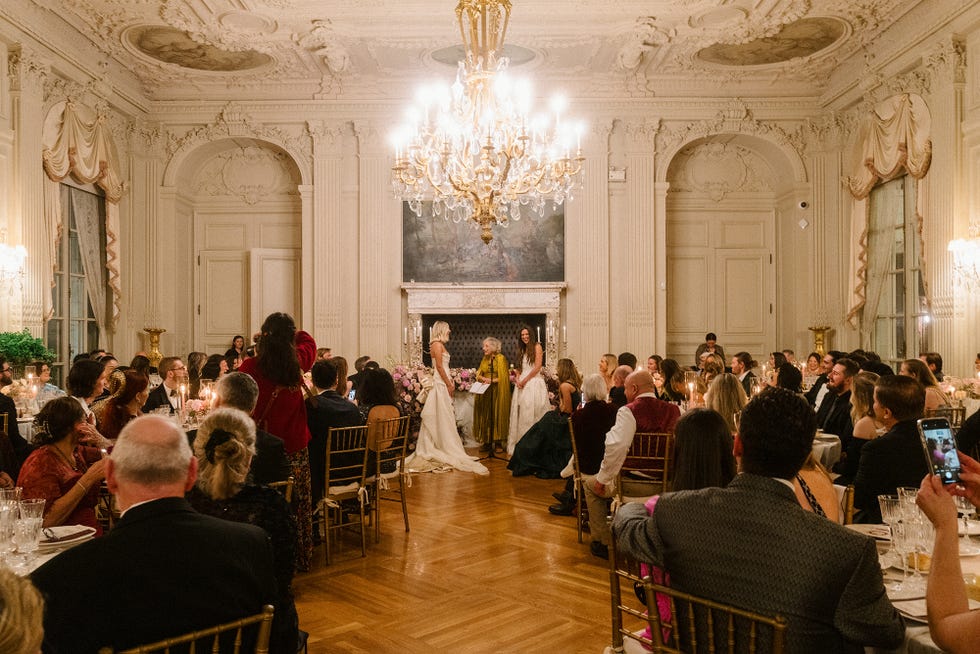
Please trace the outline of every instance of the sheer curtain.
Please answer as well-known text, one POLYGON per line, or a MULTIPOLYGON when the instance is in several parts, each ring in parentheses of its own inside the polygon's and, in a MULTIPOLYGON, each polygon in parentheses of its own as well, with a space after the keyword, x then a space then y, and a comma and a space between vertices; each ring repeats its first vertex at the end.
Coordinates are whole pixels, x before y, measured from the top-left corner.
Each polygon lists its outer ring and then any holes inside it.
POLYGON ((103 265, 100 225, 99 197, 72 187, 71 192, 71 210, 76 224, 83 272, 90 282, 86 285, 88 296, 100 330, 106 330, 106 288, 105 269, 103 265))
MULTIPOLYGON (((922 205, 921 180, 929 170, 932 151, 931 134, 931 118, 928 108, 920 96, 913 94, 900 94, 887 99, 875 106, 866 119, 859 132, 851 168, 853 174, 844 180, 851 196, 851 230, 850 241, 853 254, 849 272, 851 295, 846 321, 854 327, 858 327, 863 315, 872 318, 873 314, 867 305, 868 295, 868 250, 869 194, 877 183, 907 173, 915 182, 916 214, 920 244, 920 268, 925 279, 924 243, 922 243, 922 205)), ((928 287, 925 300, 930 303, 928 287)))
MULTIPOLYGON (((112 292, 112 309, 106 327, 109 332, 113 331, 119 316, 121 305, 121 294, 118 243, 119 202, 126 189, 120 177, 120 169, 112 136, 106 124, 106 117, 83 105, 76 105, 70 99, 53 106, 45 120, 43 142, 43 165, 47 178, 45 182, 45 226, 49 244, 48 251, 41 253, 53 274, 56 265, 57 245, 63 231, 63 219, 59 197, 59 183, 69 176, 83 183, 94 183, 104 190, 106 202, 106 260, 105 271, 108 276, 108 285, 112 292)), ((54 312, 50 294, 44 294, 44 316, 49 317, 54 312)), ((99 312, 94 300, 93 306, 101 322, 105 320, 106 311, 99 312)), ((103 309, 108 301, 103 293, 102 303, 103 309)), ((96 266, 103 280, 101 266, 96 266)))

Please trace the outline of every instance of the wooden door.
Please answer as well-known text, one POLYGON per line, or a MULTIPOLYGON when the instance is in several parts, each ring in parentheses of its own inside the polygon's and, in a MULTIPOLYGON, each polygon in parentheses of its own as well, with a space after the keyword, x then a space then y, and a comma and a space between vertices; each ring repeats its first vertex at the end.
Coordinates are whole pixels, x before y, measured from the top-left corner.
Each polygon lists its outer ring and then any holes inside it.
POLYGON ((266 316, 274 312, 285 312, 293 317, 298 328, 303 325, 301 312, 301 270, 300 251, 294 249, 258 248, 249 251, 251 276, 249 312, 252 327, 256 330, 260 327, 266 316))
POLYGON ((194 345, 206 352, 224 352, 230 345, 234 335, 243 335, 247 343, 251 341, 250 335, 252 330, 249 319, 250 286, 248 252, 220 250, 201 250, 198 257, 198 273, 195 338, 194 345))

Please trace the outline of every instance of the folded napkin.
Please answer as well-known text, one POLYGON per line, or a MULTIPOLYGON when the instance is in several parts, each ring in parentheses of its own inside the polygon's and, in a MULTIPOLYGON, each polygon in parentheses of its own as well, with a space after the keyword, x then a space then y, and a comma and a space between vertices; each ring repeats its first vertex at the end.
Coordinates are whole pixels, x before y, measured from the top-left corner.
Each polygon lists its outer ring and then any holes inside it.
POLYGON ((75 539, 93 532, 90 528, 83 528, 76 531, 60 536, 47 536, 39 540, 40 543, 57 543, 75 539))

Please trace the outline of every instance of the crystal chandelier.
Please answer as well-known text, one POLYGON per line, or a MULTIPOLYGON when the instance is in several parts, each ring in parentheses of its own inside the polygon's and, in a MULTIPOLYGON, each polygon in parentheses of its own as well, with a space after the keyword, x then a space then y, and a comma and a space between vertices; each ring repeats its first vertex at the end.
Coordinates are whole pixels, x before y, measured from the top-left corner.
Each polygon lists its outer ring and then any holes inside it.
POLYGON ((458 221, 469 219, 480 227, 483 242, 490 244, 494 224, 506 226, 509 220, 519 220, 521 205, 530 205, 531 210, 539 213, 548 199, 556 205, 566 200, 579 180, 582 167, 581 136, 585 126, 562 119, 562 102, 554 101, 552 117, 530 115, 532 90, 528 82, 512 80, 507 73, 508 59, 501 56, 511 9, 510 0, 461 0, 455 8, 466 56, 458 65, 456 81, 451 87, 436 85, 420 90, 417 103, 409 112, 407 124, 394 134, 395 162, 391 172, 395 197, 408 201, 410 209, 421 217, 423 200, 433 200, 433 213, 458 221))
POLYGON ((971 291, 980 290, 980 224, 973 222, 969 228, 969 239, 955 239, 948 244, 948 251, 952 254, 954 279, 971 291))

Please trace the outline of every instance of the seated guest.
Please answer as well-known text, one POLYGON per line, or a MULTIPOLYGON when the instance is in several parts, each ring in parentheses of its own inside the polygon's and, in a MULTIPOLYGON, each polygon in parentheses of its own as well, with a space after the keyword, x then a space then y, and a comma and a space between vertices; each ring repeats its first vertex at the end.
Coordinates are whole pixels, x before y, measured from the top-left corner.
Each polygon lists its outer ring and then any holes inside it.
MULTIPOLYGON (((393 378, 388 370, 366 364, 361 374, 360 387, 358 391, 358 407, 363 424, 368 425, 368 470, 374 470, 376 463, 376 454, 378 450, 389 446, 390 442, 379 441, 379 430, 371 428, 373 424, 381 421, 400 417, 400 411, 397 406, 393 378)), ((393 472, 397 463, 393 460, 382 464, 382 472, 393 472)))
MULTIPOLYGON (((264 430, 256 429, 255 453, 251 460, 248 482, 259 485, 285 481, 292 475, 292 468, 282 440, 264 430)), ((221 407, 237 409, 251 414, 257 402, 259 391, 257 383, 251 376, 238 372, 227 374, 217 381, 211 403, 212 410, 221 407)), ((191 430, 186 433, 192 447, 198 430, 191 430)))
POLYGON ((248 413, 232 408, 220 408, 209 413, 198 430, 193 450, 199 463, 198 479, 187 495, 188 502, 199 513, 237 522, 252 524, 262 528, 268 534, 272 547, 278 594, 269 650, 277 652, 297 652, 298 619, 291 588, 295 566, 296 526, 290 507, 280 492, 265 486, 247 484, 246 480, 255 451, 255 425, 248 413))
POLYGON ((862 450, 859 464, 853 482, 855 488, 854 501, 856 522, 877 524, 882 522, 878 499, 879 494, 896 494, 898 487, 916 486, 928 471, 928 465, 923 453, 916 422, 923 415, 925 400, 925 389, 916 380, 909 377, 892 375, 879 378, 875 386, 873 407, 876 418, 887 430, 885 434, 865 444, 862 450))
POLYGON ((675 428, 675 449, 673 470, 674 474, 671 489, 675 491, 727 486, 736 475, 736 464, 733 452, 733 442, 732 431, 722 415, 714 409, 691 409, 679 419, 675 428))
POLYGON ((83 409, 72 397, 62 397, 49 401, 34 419, 34 437, 39 446, 25 461, 16 484, 23 487, 23 497, 27 499, 36 498, 45 500, 43 526, 48 527, 69 524, 81 524, 101 530, 94 510, 98 502, 101 483, 105 476, 103 454, 101 449, 79 445, 80 439, 90 433, 91 427, 86 421, 83 409))
POLYGON ((201 374, 202 369, 208 357, 204 352, 195 351, 188 354, 187 361, 188 398, 199 398, 201 374))
POLYGON ((905 359, 900 366, 900 375, 915 378, 925 389, 925 412, 941 407, 951 406, 950 400, 926 365, 918 359, 905 359))
POLYGON ((647 370, 653 375, 660 374, 660 362, 664 359, 657 354, 653 354, 648 357, 646 365, 647 370))
POLYGON ((964 421, 955 436, 957 449, 962 452, 973 456, 977 454, 978 446, 980 443, 980 411, 976 411, 964 421))
POLYGON ((852 436, 847 449, 843 454, 841 459, 833 469, 840 475, 835 482, 841 485, 848 485, 852 483, 857 471, 862 450, 865 444, 882 433, 874 416, 873 404, 874 400, 874 387, 879 376, 873 372, 863 371, 853 377, 850 402, 852 407, 851 412, 851 417, 853 425, 852 436))
POLYGON ((235 523, 195 512, 183 496, 196 482, 197 466, 185 435, 168 417, 144 415, 126 425, 106 465, 106 479, 123 515, 109 534, 60 553, 30 574, 33 582, 45 598, 45 653, 94 652, 103 647, 126 649, 259 613, 264 605, 276 603, 277 597, 272 550, 267 533, 257 526, 235 523))
POLYGON ((233 339, 231 347, 224 354, 225 357, 233 357, 239 359, 243 358, 245 353, 245 338, 241 335, 235 335, 233 339))
POLYGON ((338 356, 327 359, 316 360, 311 370, 313 384, 319 389, 325 389, 317 396, 307 400, 307 420, 311 436, 309 444, 310 471, 312 495, 314 507, 323 496, 325 488, 326 457, 328 432, 331 427, 350 427, 364 424, 357 406, 342 396, 336 391, 338 367, 338 356))
POLYGON ((230 369, 227 360, 225 356, 218 354, 213 354, 208 357, 201 370, 200 377, 203 380, 218 380, 223 375, 227 373, 230 369))
POLYGON ((345 357, 339 356, 329 357, 334 360, 337 370, 336 376, 337 380, 334 390, 343 397, 350 399, 350 394, 354 384, 348 378, 348 363, 345 357))
POLYGON ((706 408, 710 409, 718 413, 728 426, 730 434, 736 433, 735 419, 735 414, 743 409, 748 400, 741 383, 733 373, 724 373, 714 379, 705 395, 706 408))
POLYGON ((33 364, 38 375, 37 379, 38 391, 35 397, 37 403, 40 409, 48 401, 56 397, 61 397, 66 395, 65 391, 50 382, 51 374, 51 369, 49 364, 43 361, 37 361, 33 364))
POLYGON ((142 414, 142 408, 148 397, 148 378, 142 374, 132 369, 122 370, 116 369, 110 376, 110 395, 105 401, 93 406, 102 436, 111 440, 115 440, 122 429, 128 422, 142 414))
MULTIPOLYGON (((607 515, 607 500, 614 495, 619 474, 637 432, 654 433, 672 432, 680 414, 677 406, 657 399, 655 395, 652 376, 645 369, 630 374, 626 381, 625 387, 628 403, 617 411, 615 423, 606 436, 599 470, 593 475, 583 474, 583 484, 590 517, 590 531, 593 540, 590 548, 593 555, 602 558, 608 558, 609 529, 607 515)), ((637 492, 624 483, 624 492, 637 492)), ((648 486, 643 482, 639 482, 639 486, 648 486)))
POLYGON ((791 391, 797 393, 801 393, 802 378, 802 374, 796 366, 790 363, 784 363, 775 372, 774 385, 791 391))
MULTIPOLYGON (((582 390, 585 401, 585 405, 574 411, 570 418, 574 433, 576 449, 578 454, 580 474, 597 474, 602 458, 606 434, 615 422, 617 407, 613 404, 605 402, 605 381, 601 374, 593 374, 586 377, 582 384, 582 390)), ((565 491, 554 494, 559 503, 549 507, 549 512, 558 515, 572 515, 574 511, 573 479, 569 478, 565 491)))
POLYGON ((684 386, 684 377, 679 365, 675 359, 664 359, 661 364, 662 378, 662 386, 656 391, 660 399, 674 403, 679 403, 686 400, 686 390, 684 386))
POLYGON ((515 447, 514 452, 507 466, 514 476, 520 476, 532 474, 544 479, 558 479, 572 454, 572 450, 568 432, 568 418, 581 401, 581 377, 571 359, 564 358, 559 360, 556 369, 559 386, 559 405, 557 409, 548 412, 529 429, 515 447))
POLYGON ((602 355, 599 361, 598 368, 599 374, 602 375, 607 386, 607 396, 614 384, 613 379, 613 375, 618 365, 616 355, 609 353, 602 355))
POLYGON ((779 615, 787 619, 787 651, 832 653, 850 651, 859 645, 896 648, 906 636, 903 621, 885 594, 874 540, 802 509, 794 495, 791 482, 810 453, 816 427, 813 411, 800 396, 780 388, 768 388, 751 400, 743 410, 734 450, 741 458, 741 474, 726 487, 662 494, 651 516, 643 505, 634 502, 621 507, 613 522, 619 548, 632 558, 651 562, 669 572, 672 586, 691 594, 766 615, 779 615))
POLYGON ((803 372, 804 382, 807 388, 811 388, 817 380, 821 373, 820 367, 821 359, 822 357, 816 352, 811 352, 807 358, 805 368, 803 372))
POLYGON ((980 500, 980 465, 970 457, 959 455, 962 468, 959 485, 944 486, 939 476, 929 475, 923 479, 915 501, 935 527, 935 538, 926 596, 930 636, 938 647, 951 654, 968 654, 976 652, 980 629, 980 612, 970 610, 969 601, 960 563, 957 508, 951 495, 960 495, 967 498, 976 506, 980 500))
POLYGON ((827 433, 836 435, 840 438, 843 451, 847 451, 853 428, 850 415, 851 407, 850 403, 852 380, 860 371, 859 367, 853 360, 846 358, 840 358, 833 365, 828 375, 827 387, 828 391, 827 395, 816 414, 818 427, 827 433))
POLYGON ((752 358, 748 352, 740 351, 731 359, 731 366, 732 374, 737 375, 738 379, 742 386, 747 398, 752 396, 752 386, 755 379, 755 375, 752 371, 758 364, 752 358))
MULTIPOLYGON (((0 415, 5 414, 8 440, 10 445, 10 449, 4 448, 0 451, 0 487, 4 488, 13 486, 12 480, 17 479, 21 465, 32 449, 30 444, 20 435, 17 422, 18 412, 15 401, 6 394, 0 393, 0 415)), ((0 388, 13 384, 13 374, 11 365, 0 355, 0 388)))
POLYGON ((618 407, 624 406, 627 401, 624 385, 628 376, 633 370, 628 366, 623 365, 617 367, 613 373, 613 384, 609 391, 609 402, 618 407))
POLYGON ((351 383, 351 388, 354 392, 356 398, 359 391, 359 387, 361 379, 361 376, 367 364, 371 361, 371 356, 363 355, 354 360, 355 373, 348 376, 348 379, 351 383))
POLYGON ((172 416, 176 411, 180 402, 179 398, 180 385, 186 383, 187 377, 187 369, 179 357, 165 357, 159 362, 158 371, 162 383, 150 392, 147 401, 142 408, 144 413, 150 413, 159 408, 165 408, 172 416))
POLYGON ((798 501, 805 510, 813 512, 834 522, 840 522, 840 507, 834 487, 834 483, 825 467, 814 457, 811 452, 793 481, 794 491, 798 501))
POLYGON ((769 381, 771 383, 776 372, 783 364, 787 363, 785 356, 782 351, 778 351, 774 352, 771 352, 769 358, 769 369, 771 377, 769 381))
POLYGON ((939 382, 943 381, 944 374, 942 370, 943 364, 943 360, 941 354, 934 352, 927 352, 925 353, 920 353, 919 360, 926 364, 929 370, 933 375, 935 379, 939 382))
POLYGON ((43 624, 44 602, 40 594, 29 579, 20 577, 8 569, 0 567, 0 651, 9 654, 36 654, 41 651, 43 636, 43 624))
POLYGON ((723 347, 717 344, 717 337, 715 333, 710 332, 705 335, 705 342, 699 345, 695 354, 695 368, 700 367, 702 361, 701 356, 704 352, 718 354, 724 362, 725 356, 723 347))
POLYGON ((725 366, 724 359, 715 354, 709 353, 705 353, 700 377, 698 381, 698 392, 703 394, 714 379, 725 372, 725 366))
POLYGON ((617 358, 617 366, 628 366, 632 371, 636 370, 638 359, 635 354, 628 352, 621 352, 617 358))

